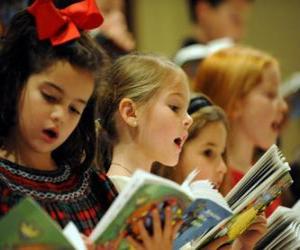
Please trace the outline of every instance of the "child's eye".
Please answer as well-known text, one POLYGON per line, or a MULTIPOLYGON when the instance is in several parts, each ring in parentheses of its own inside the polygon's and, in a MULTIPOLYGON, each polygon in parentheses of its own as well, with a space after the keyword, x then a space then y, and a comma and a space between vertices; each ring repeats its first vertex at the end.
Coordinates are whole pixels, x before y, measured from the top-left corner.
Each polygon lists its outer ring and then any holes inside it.
POLYGON ((221 154, 222 158, 225 158, 226 156, 226 151, 223 151, 221 154))
POLYGON ((70 106, 69 110, 71 111, 69 112, 79 115, 81 115, 81 112, 76 108, 72 106, 70 106))
POLYGON ((171 105, 169 106, 172 111, 177 112, 179 111, 179 107, 175 105, 171 105))
POLYGON ((267 92, 266 95, 270 100, 271 98, 271 100, 276 98, 277 97, 277 93, 273 92, 267 92))
POLYGON ((207 149, 203 151, 203 154, 207 157, 212 157, 213 155, 213 151, 211 149, 207 149))
POLYGON ((45 100, 51 103, 55 103, 58 102, 58 98, 56 97, 43 92, 42 93, 42 94, 45 100))

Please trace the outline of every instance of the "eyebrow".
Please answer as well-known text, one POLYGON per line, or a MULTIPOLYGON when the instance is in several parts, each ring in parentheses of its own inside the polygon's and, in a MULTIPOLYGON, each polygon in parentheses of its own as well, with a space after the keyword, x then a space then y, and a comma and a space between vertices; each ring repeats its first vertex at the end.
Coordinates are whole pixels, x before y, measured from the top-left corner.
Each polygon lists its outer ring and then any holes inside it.
POLYGON ((216 147, 216 144, 211 142, 209 142, 204 145, 208 146, 211 146, 216 147))
MULTIPOLYGON (((65 94, 65 91, 61 88, 55 84, 51 82, 47 81, 45 81, 45 83, 46 85, 51 87, 53 88, 62 94, 65 94)), ((82 99, 78 98, 74 100, 77 100, 75 101, 82 103, 84 105, 88 104, 86 103, 88 102, 82 99)))
POLYGON ((174 92, 170 93, 170 96, 176 96, 180 97, 184 99, 184 95, 180 92, 174 92))

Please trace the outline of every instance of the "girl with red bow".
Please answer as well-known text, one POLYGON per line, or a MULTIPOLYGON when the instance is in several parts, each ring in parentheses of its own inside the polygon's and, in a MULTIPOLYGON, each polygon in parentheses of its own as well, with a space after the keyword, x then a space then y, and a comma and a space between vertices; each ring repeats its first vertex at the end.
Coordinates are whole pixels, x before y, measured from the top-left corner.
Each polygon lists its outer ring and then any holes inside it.
POLYGON ((94 115, 95 101, 95 94, 101 80, 101 74, 105 67, 105 55, 84 31, 98 26, 104 21, 93 0, 88 0, 75 3, 63 9, 57 9, 52 1, 42 0, 37 0, 30 7, 20 12, 13 18, 3 41, 0 53, 0 206, 0 218, 4 215, 25 196, 32 196, 62 228, 72 220, 83 235, 88 235, 98 222, 111 204, 116 195, 116 191, 105 175, 97 173, 90 167, 94 158, 95 140, 95 119, 94 115))

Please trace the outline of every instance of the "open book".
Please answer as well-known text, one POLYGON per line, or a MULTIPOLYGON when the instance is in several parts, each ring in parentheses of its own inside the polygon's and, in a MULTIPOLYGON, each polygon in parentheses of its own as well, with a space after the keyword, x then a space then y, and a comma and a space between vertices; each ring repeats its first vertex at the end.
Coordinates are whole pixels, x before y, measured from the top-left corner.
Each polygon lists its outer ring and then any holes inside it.
POLYGON ((268 228, 267 232, 263 238, 256 245, 255 249, 275 250, 276 249, 300 249, 300 203, 299 201, 293 208, 289 208, 280 206, 274 212, 268 219, 268 228))
MULTIPOLYGON (((99 223, 90 236, 90 240, 96 244, 99 249, 128 249, 128 245, 125 238, 128 234, 138 238, 139 234, 136 224, 140 217, 144 219, 147 230, 151 232, 152 228, 152 218, 150 214, 154 208, 159 208, 161 218, 164 222, 164 208, 167 206, 171 207, 173 223, 182 219, 184 210, 191 204, 193 198, 179 185, 171 181, 143 171, 136 171, 127 187, 123 190, 99 223)), ((58 224, 30 197, 26 197, 10 210, 8 214, 0 219, 0 249, 17 249, 25 246, 29 249, 39 247, 42 249, 70 249, 85 250, 86 248, 80 234, 73 223, 68 224, 63 231, 58 224)), ((213 210, 218 208, 217 201, 223 198, 218 192, 212 189, 212 185, 205 180, 202 184, 203 194, 207 188, 208 190, 207 196, 217 197, 215 203, 211 201, 213 210)), ((226 212, 224 218, 231 214, 226 212)), ((220 215, 222 210, 220 206, 220 212, 220 215)))
POLYGON ((204 235, 197 238, 186 245, 186 249, 195 249, 204 245, 213 239, 227 234, 231 240, 233 240, 246 230, 256 217, 258 213, 264 211, 267 206, 282 193, 282 191, 289 187, 293 181, 289 173, 290 168, 281 152, 276 145, 272 145, 259 160, 254 164, 246 174, 238 183, 227 195, 225 199, 232 211, 232 216, 224 220, 217 225, 204 235))
MULTIPOLYGON (((272 146, 265 154, 245 176, 225 200, 212 186, 208 181, 201 181, 180 185, 171 181, 140 170, 136 171, 127 185, 122 191, 88 238, 98 246, 122 249, 128 249, 126 236, 130 235, 138 239, 139 235, 137 221, 142 219, 148 231, 152 233, 152 222, 151 211, 155 208, 159 209, 161 220, 164 225, 164 208, 168 205, 171 209, 173 222, 183 219, 184 223, 178 234, 174 243, 174 249, 194 249, 223 234, 229 234, 232 240, 243 232, 261 210, 281 193, 281 191, 291 183, 291 178, 288 173, 289 167, 276 146, 272 146)), ((23 244, 47 244, 51 246, 61 246, 65 249, 86 249, 75 227, 69 224, 64 233, 55 222, 31 199, 27 198, 21 202, 0 220, 0 249, 4 246, 8 247, 23 244), (40 234, 40 237, 32 237, 40 234), (71 239, 70 234, 74 239, 71 239)))

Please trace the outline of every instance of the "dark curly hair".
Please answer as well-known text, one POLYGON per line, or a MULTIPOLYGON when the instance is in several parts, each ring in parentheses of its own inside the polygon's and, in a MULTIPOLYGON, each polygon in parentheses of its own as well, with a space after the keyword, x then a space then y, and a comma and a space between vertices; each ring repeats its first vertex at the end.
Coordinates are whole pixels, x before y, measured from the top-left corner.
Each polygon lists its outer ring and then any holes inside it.
POLYGON ((1 42, 0 63, 0 147, 4 148, 4 144, 12 128, 16 125, 18 114, 18 103, 22 89, 23 89, 30 75, 39 73, 48 68, 58 61, 65 61, 70 63, 71 65, 92 73, 95 80, 95 90, 84 111, 78 125, 67 140, 59 147, 52 152, 52 156, 58 165, 67 163, 71 165, 80 167, 84 165, 89 165, 93 161, 95 150, 95 113, 96 91, 98 87, 107 63, 106 62, 107 58, 105 54, 99 47, 85 32, 81 32, 81 37, 77 39, 58 46, 52 46, 49 40, 38 40, 34 18, 25 9, 14 16, 4 38, 1 42))

